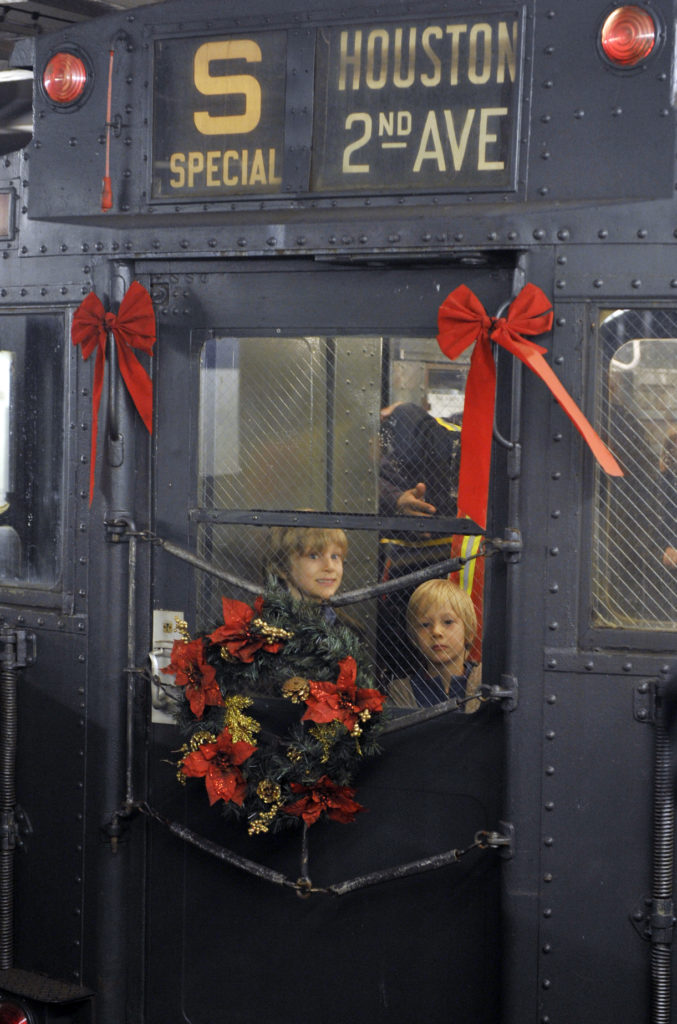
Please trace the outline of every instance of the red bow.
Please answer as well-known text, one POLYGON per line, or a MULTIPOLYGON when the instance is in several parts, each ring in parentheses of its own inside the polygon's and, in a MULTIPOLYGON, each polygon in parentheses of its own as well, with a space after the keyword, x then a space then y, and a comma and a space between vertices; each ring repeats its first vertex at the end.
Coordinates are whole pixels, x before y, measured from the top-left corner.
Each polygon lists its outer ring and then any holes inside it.
POLYGON ((542 379, 581 434, 601 466, 609 475, 622 476, 622 471, 616 460, 543 358, 546 349, 526 339, 522 335, 538 335, 551 329, 553 318, 552 306, 543 292, 534 284, 527 284, 512 301, 506 316, 495 320, 489 317, 481 303, 469 288, 463 285, 453 290, 440 306, 438 320, 438 342, 443 352, 452 360, 475 341, 466 388, 466 398, 462 427, 458 501, 459 515, 468 516, 484 528, 486 524, 491 446, 493 430, 496 376, 491 340, 507 349, 542 379))
POLYGON ((133 281, 121 303, 117 315, 105 312, 102 303, 93 292, 88 294, 74 314, 71 332, 73 345, 82 345, 82 354, 86 361, 96 349, 92 403, 92 424, 89 503, 92 503, 95 474, 95 465, 98 429, 98 416, 103 384, 108 331, 112 332, 116 345, 119 367, 130 395, 148 431, 152 434, 152 382, 132 350, 136 348, 151 354, 156 335, 154 311, 149 294, 139 282, 133 281))

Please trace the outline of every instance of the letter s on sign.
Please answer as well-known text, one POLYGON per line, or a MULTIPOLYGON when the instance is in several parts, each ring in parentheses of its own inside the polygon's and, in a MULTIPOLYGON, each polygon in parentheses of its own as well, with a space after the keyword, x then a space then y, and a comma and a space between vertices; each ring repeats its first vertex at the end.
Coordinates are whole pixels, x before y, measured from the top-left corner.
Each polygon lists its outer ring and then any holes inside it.
POLYGON ((206 135, 233 133, 246 133, 254 130, 260 121, 261 111, 261 88, 259 82, 254 76, 245 74, 229 75, 213 75, 210 71, 210 64, 215 61, 242 60, 259 63, 262 59, 261 49, 254 40, 238 39, 203 43, 196 52, 194 59, 194 83, 198 91, 204 95, 243 95, 245 100, 244 112, 240 114, 216 116, 206 111, 194 111, 194 123, 199 132, 206 135))

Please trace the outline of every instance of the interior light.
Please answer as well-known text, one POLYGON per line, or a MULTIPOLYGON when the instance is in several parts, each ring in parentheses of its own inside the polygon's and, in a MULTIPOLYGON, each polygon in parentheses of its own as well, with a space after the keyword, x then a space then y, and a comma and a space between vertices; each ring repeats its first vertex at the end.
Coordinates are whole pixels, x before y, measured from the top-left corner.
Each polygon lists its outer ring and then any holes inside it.
POLYGON ((57 104, 71 104, 81 97, 87 83, 87 71, 84 63, 81 58, 70 52, 59 52, 50 58, 43 74, 43 86, 48 97, 57 104))
POLYGON ((645 8, 635 5, 624 5, 611 12, 602 25, 600 41, 602 49, 607 59, 616 66, 628 68, 633 67, 642 62, 655 47, 657 38, 657 25, 650 12, 645 8))

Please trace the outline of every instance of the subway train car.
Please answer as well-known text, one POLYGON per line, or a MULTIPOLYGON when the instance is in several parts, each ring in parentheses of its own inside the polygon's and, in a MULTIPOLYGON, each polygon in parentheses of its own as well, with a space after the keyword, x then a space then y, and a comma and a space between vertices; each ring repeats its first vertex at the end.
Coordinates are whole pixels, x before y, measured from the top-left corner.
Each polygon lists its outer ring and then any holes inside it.
POLYGON ((300 0, 168 0, 18 42, 10 63, 33 72, 32 140, 0 158, 0 988, 2 1024, 386 1024, 581 1024, 666 1024, 672 1019, 674 828, 672 708, 677 616, 677 205, 675 201, 675 3, 663 0, 620 5, 602 0, 366 0, 348 6, 300 0), (422 581, 452 577, 479 621, 470 660, 482 663, 479 688, 400 702, 396 684, 422 671, 405 617, 409 595, 422 581), (325 530, 309 559, 333 549, 344 575, 325 567, 320 600, 297 603, 287 577, 270 574, 273 538, 325 530))

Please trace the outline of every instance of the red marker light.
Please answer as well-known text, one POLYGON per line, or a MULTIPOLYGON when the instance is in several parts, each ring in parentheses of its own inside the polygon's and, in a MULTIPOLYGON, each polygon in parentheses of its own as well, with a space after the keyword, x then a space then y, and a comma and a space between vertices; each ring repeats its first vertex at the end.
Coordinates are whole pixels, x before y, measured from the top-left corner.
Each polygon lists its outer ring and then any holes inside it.
POLYGON ((84 62, 73 53, 65 52, 59 52, 50 59, 43 74, 43 84, 46 94, 53 102, 61 104, 71 104, 81 97, 87 83, 87 72, 84 62))
POLYGON ((655 47, 657 38, 657 25, 649 11, 636 5, 626 5, 617 8, 607 17, 602 26, 600 39, 602 51, 610 62, 619 67, 630 68, 642 62, 655 47))
POLYGON ((17 1003, 9 1001, 2 1001, 0 1004, 0 1024, 30 1024, 30 1019, 25 1010, 17 1003))

